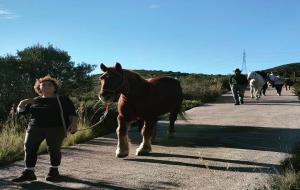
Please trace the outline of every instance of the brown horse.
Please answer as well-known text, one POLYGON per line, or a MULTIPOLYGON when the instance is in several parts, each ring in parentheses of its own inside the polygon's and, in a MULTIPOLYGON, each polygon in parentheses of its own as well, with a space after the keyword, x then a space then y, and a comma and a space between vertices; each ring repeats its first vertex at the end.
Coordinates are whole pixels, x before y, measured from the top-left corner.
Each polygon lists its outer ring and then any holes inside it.
POLYGON ((112 102, 116 96, 119 96, 118 105, 118 127, 116 131, 118 138, 118 143, 116 151, 116 157, 125 157, 129 154, 128 131, 128 127, 133 121, 140 120, 144 121, 144 126, 141 132, 143 140, 139 147, 136 151, 136 155, 145 155, 151 151, 151 140, 153 129, 157 122, 159 116, 166 113, 170 113, 169 119, 170 123, 168 131, 170 133, 175 133, 174 124, 178 114, 180 113, 182 101, 183 100, 182 89, 178 80, 168 77, 162 77, 145 80, 138 74, 128 70, 122 69, 121 64, 117 63, 114 67, 106 67, 103 63, 99 66, 104 73, 100 76, 100 81, 101 83, 99 97, 103 102, 108 103, 112 102))

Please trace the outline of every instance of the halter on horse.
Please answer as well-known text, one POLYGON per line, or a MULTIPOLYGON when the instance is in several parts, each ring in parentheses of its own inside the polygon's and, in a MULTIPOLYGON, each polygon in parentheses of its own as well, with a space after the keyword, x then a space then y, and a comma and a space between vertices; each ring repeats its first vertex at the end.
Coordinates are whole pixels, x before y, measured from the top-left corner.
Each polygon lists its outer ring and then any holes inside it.
POLYGON ((151 150, 151 140, 153 129, 155 126, 159 116, 166 113, 170 113, 169 120, 170 120, 169 133, 175 132, 174 127, 175 120, 177 119, 177 114, 180 113, 182 101, 183 100, 182 89, 179 82, 175 79, 168 77, 162 77, 145 80, 139 75, 131 71, 123 69, 122 68, 121 64, 117 63, 114 67, 106 67, 103 63, 99 66, 104 73, 100 76, 101 83, 99 97, 103 102, 108 103, 114 101, 115 97, 119 95, 118 106, 118 126, 117 130, 118 142, 116 153, 116 157, 125 157, 129 155, 128 132, 128 126, 133 122, 137 120, 144 120, 144 126, 141 133, 143 137, 143 140, 139 147, 136 151, 136 155, 143 155, 149 153, 151 150))

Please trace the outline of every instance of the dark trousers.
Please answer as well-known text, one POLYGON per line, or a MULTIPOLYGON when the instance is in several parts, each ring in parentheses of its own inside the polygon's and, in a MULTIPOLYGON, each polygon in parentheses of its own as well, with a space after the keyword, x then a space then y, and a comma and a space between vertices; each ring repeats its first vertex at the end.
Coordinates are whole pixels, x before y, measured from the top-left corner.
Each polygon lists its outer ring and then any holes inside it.
POLYGON ((63 140, 65 136, 65 131, 63 127, 51 128, 29 127, 26 132, 25 140, 24 144, 25 158, 25 166, 28 168, 35 167, 37 159, 37 152, 41 143, 45 139, 48 146, 48 150, 50 155, 50 160, 51 166, 59 166, 61 162, 61 148, 63 140))
POLYGON ((243 101, 244 97, 245 89, 246 89, 246 85, 233 85, 232 84, 231 89, 233 96, 233 98, 235 102, 236 103, 240 103, 238 102, 243 101))

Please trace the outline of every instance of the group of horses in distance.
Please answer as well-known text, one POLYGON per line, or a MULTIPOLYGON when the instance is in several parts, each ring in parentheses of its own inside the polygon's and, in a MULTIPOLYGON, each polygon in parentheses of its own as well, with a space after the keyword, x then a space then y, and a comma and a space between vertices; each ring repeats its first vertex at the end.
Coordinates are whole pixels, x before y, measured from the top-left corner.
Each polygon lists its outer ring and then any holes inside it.
POLYGON ((258 100, 261 96, 262 94, 265 95, 266 90, 268 87, 269 86, 275 87, 276 91, 277 91, 277 95, 281 96, 281 91, 283 86, 285 86, 286 90, 290 90, 290 87, 294 85, 295 81, 292 81, 290 78, 286 79, 283 78, 278 75, 273 75, 273 73, 269 74, 265 73, 267 72, 259 71, 251 71, 253 72, 249 72, 247 77, 249 81, 250 91, 251 98, 255 98, 258 100))
MULTIPOLYGON (((99 65, 103 73, 99 78, 100 86, 99 98, 104 104, 109 105, 118 98, 118 103, 117 107, 118 113, 117 119, 118 125, 116 132, 118 141, 116 151, 116 157, 121 158, 128 156, 129 152, 129 145, 128 128, 132 123, 137 122, 142 126, 141 134, 142 136, 142 141, 136 151, 136 155, 145 155, 151 152, 151 146, 152 140, 155 134, 155 127, 159 117, 164 114, 169 113, 169 122, 168 133, 171 134, 175 132, 174 125, 178 114, 182 114, 181 107, 183 99, 183 95, 182 88, 178 80, 170 77, 159 77, 147 79, 142 78, 139 74, 129 70, 123 69, 120 63, 116 63, 113 67, 108 67, 103 64, 99 65)), ((258 72, 251 72, 247 75, 250 82, 251 96, 259 99, 261 93, 267 82, 272 82, 266 74, 258 72)), ((287 83, 287 85, 292 85, 291 83, 287 83)))

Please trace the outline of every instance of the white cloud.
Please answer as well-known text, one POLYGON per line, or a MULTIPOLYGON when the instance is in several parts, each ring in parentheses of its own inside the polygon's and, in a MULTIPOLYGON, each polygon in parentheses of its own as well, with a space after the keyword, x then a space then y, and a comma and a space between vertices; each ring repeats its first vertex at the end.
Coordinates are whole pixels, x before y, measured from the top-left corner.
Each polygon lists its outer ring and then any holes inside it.
POLYGON ((2 9, 0 9, 0 19, 13 19, 18 17, 16 14, 8 10, 2 9))
POLYGON ((151 9, 156 9, 160 8, 160 6, 156 4, 151 4, 151 6, 150 4, 148 8, 151 9))

